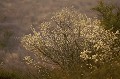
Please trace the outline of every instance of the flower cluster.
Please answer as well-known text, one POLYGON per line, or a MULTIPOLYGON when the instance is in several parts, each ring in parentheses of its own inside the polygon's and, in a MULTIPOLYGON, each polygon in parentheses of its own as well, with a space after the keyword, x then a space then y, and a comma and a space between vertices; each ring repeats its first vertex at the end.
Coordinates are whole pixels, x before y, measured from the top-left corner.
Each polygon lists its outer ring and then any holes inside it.
POLYGON ((24 62, 25 60, 27 64, 32 64, 33 63, 33 59, 29 56, 25 56, 24 58, 24 62))

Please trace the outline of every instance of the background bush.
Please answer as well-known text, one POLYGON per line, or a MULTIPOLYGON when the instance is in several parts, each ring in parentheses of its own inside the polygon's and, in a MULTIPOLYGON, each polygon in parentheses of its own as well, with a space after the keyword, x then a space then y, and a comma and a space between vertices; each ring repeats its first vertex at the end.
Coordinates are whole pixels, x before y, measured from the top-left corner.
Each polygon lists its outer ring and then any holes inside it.
POLYGON ((110 30, 110 28, 113 32, 117 32, 115 31, 120 30, 120 7, 115 4, 114 3, 113 5, 111 0, 111 4, 108 4, 103 1, 105 0, 101 0, 97 3, 99 4, 94 8, 92 9, 98 13, 98 16, 101 21, 102 25, 104 25, 104 27, 106 30, 110 30))

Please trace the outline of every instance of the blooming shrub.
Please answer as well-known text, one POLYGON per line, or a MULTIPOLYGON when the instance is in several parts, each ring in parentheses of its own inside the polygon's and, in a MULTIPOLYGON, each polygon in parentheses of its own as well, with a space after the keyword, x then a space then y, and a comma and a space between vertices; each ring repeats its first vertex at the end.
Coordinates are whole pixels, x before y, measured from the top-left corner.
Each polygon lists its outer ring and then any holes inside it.
MULTIPOLYGON (((55 64, 58 69, 58 71, 60 67, 60 71, 64 74, 65 74, 66 78, 64 77, 61 79, 87 79, 94 78, 90 77, 94 73, 98 71, 98 70, 107 64, 113 65, 111 64, 117 63, 118 65, 116 66, 120 66, 119 62, 120 52, 120 48, 119 46, 114 44, 117 39, 117 41, 119 40, 116 35, 118 33, 114 33, 108 30, 106 30, 101 26, 101 22, 99 20, 95 19, 88 18, 86 15, 83 15, 73 9, 71 9, 65 8, 60 11, 53 14, 55 15, 52 17, 50 22, 45 22, 41 23, 39 27, 38 26, 39 31, 36 31, 35 28, 31 28, 33 33, 26 35, 21 38, 21 44, 28 50, 32 52, 38 57, 47 64, 48 63, 52 62, 52 64, 55 64)), ((30 59, 27 61, 32 64, 31 59, 27 58, 30 59)), ((106 77, 106 79, 108 78, 112 78, 111 75, 110 77, 106 77)))

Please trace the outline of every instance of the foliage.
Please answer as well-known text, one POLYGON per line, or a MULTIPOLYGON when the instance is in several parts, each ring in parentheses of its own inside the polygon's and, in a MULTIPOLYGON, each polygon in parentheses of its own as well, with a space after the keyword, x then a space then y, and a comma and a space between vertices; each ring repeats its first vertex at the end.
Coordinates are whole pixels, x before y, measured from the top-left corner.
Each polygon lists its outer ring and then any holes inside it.
POLYGON ((117 32, 115 31, 120 30, 120 7, 119 7, 114 4, 107 4, 103 1, 105 0, 100 0, 98 4, 95 8, 92 9, 95 11, 97 11, 98 15, 99 19, 100 18, 102 25, 104 25, 104 27, 107 31, 108 30, 112 29, 113 32, 117 32))
MULTIPOLYGON (((58 73, 55 75, 62 73, 61 76, 63 77, 60 79, 87 79, 91 78, 92 79, 91 76, 94 75, 94 71, 96 73, 101 72, 100 70, 107 64, 108 66, 108 64, 113 66, 114 69, 115 65, 111 63, 117 63, 117 66, 120 67, 120 63, 119 59, 120 55, 120 49, 119 45, 115 44, 115 41, 119 41, 119 40, 116 35, 118 34, 116 33, 114 33, 109 30, 105 30, 101 24, 100 20, 88 18, 86 15, 83 15, 72 9, 65 8, 61 11, 54 13, 54 16, 52 17, 50 22, 42 22, 38 30, 40 31, 36 31, 35 28, 31 28, 33 33, 26 35, 21 38, 21 43, 23 46, 23 47, 32 52, 36 55, 35 56, 39 58, 42 63, 43 61, 43 63, 46 68, 50 66, 47 64, 52 64, 52 68, 51 70, 53 71, 57 69, 58 73)), ((38 71, 40 67, 41 69, 41 65, 37 63, 38 64, 34 64, 35 62, 35 60, 31 59, 30 56, 28 56, 24 58, 27 62, 27 64, 33 65, 33 66, 38 68, 38 71)), ((114 78, 114 76, 113 76, 109 75, 111 76, 106 76, 106 79, 114 78)), ((96 75, 96 79, 98 79, 96 75)), ((46 73, 48 73, 47 70, 46 73)))

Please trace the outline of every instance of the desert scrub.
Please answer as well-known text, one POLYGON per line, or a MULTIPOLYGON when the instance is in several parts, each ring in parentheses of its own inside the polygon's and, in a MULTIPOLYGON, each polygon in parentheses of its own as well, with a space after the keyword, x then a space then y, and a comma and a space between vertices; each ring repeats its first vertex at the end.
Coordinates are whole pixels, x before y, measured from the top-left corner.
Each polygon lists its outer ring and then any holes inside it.
MULTIPOLYGON (((112 46, 115 42, 115 40, 119 40, 116 35, 118 33, 114 33, 109 30, 105 30, 101 24, 101 21, 97 19, 93 19, 89 18, 85 15, 80 13, 73 9, 64 8, 64 9, 53 14, 52 18, 51 16, 51 21, 41 23, 37 30, 34 28, 31 28, 32 32, 31 34, 25 35, 21 38, 21 43, 25 49, 30 51, 34 53, 34 55, 40 59, 40 62, 43 62, 42 65, 43 66, 54 72, 54 70, 58 72, 57 74, 53 73, 56 76, 61 76, 61 79, 93 79, 92 75, 93 75, 106 65, 106 64, 112 66, 113 69, 115 67, 113 63, 117 63, 118 68, 120 65, 119 56, 120 58, 120 47, 116 45, 117 46, 112 46)), ((28 55, 25 59, 27 63, 28 64, 38 69, 38 72, 41 68, 41 64, 38 63, 33 59, 29 56, 28 55)), ((112 75, 108 76, 106 76, 105 79, 111 78, 118 79, 112 75)), ((111 74, 112 70, 108 73, 106 74, 111 74)), ((96 74, 95 77, 98 79, 96 74)), ((102 75, 99 77, 103 77, 102 75)), ((48 73, 47 71, 44 72, 48 73)))

